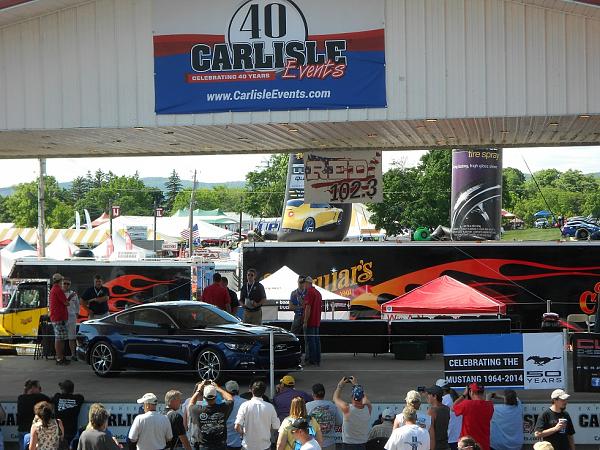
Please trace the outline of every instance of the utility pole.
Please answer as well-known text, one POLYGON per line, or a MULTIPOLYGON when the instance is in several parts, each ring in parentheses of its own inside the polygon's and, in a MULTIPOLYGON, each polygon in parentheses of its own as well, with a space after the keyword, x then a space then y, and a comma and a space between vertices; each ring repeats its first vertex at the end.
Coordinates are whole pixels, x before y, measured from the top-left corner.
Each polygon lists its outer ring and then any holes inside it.
POLYGON ((109 212, 109 223, 110 237, 112 240, 113 236, 113 223, 112 225, 113 217, 113 202, 112 198, 109 198, 109 208, 108 206, 109 212))
POLYGON ((156 240, 157 214, 157 199, 155 195, 154 202, 154 206, 153 213, 154 217, 153 230, 153 250, 156 256, 157 249, 156 248, 156 240))
POLYGON ((194 242, 193 233, 193 211, 194 199, 196 187, 196 170, 194 170, 193 186, 191 194, 189 210, 189 239, 188 243, 189 255, 190 259, 193 255, 193 240, 194 242))
POLYGON ((38 248, 37 250, 38 256, 45 256, 45 186, 46 164, 45 158, 39 158, 39 165, 40 171, 38 186, 38 248))

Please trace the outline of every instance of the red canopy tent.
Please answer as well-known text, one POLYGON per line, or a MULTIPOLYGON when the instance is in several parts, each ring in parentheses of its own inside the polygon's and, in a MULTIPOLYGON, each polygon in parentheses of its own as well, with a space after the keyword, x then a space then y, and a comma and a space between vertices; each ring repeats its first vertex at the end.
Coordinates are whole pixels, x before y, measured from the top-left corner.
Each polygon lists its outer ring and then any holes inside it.
POLYGON ((413 317, 455 316, 473 316, 505 314, 506 310, 505 304, 491 297, 480 292, 475 289, 448 276, 444 275, 425 284, 386 303, 381 306, 382 317, 388 319, 401 319, 413 317))

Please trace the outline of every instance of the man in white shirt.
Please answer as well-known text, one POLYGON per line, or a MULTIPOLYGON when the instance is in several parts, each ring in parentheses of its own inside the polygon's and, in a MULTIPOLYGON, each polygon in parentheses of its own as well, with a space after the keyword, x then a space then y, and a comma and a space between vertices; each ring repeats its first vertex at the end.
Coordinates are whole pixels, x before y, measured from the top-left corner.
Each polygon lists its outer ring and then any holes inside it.
POLYGON ((295 439, 300 442, 301 445, 300 450, 321 450, 321 447, 315 439, 309 433, 309 424, 306 418, 297 418, 292 422, 291 427, 291 431, 293 434, 295 439))
POLYGON ((235 422, 235 430, 242 435, 242 448, 249 450, 266 450, 271 448, 271 430, 279 430, 280 423, 273 405, 265 402, 262 398, 266 390, 265 382, 257 381, 251 386, 252 399, 242 404, 239 409, 235 422))
POLYGON ((429 433, 423 428, 417 425, 417 411, 412 407, 407 405, 402 412, 403 425, 395 429, 384 447, 387 450, 430 450, 430 440, 429 433))
POLYGON ((173 436, 171 424, 166 416, 156 411, 158 400, 156 396, 152 393, 147 393, 136 402, 143 405, 145 413, 139 415, 135 418, 128 435, 131 442, 136 444, 137 450, 157 450, 164 449, 173 436))

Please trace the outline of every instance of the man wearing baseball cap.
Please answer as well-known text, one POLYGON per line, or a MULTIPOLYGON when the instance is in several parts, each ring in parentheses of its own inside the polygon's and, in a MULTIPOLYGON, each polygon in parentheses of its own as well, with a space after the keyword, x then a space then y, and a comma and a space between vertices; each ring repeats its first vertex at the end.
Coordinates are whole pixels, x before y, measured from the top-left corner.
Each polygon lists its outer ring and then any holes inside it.
POLYGON ((233 406, 233 397, 230 393, 223 389, 213 381, 205 380, 198 388, 190 400, 188 407, 188 415, 193 425, 192 440, 196 449, 225 449, 227 445, 227 420, 231 413, 233 406), (224 401, 221 404, 216 402, 217 392, 221 395, 224 401), (202 400, 206 400, 206 405, 200 404, 202 400))
POLYGON ((344 377, 339 381, 333 397, 333 401, 343 414, 342 433, 342 440, 344 447, 351 448, 360 448, 368 442, 369 425, 372 409, 372 405, 365 393, 363 388, 359 383, 354 375, 349 377, 344 377), (345 384, 351 384, 352 388, 351 396, 352 400, 350 404, 347 403, 340 397, 345 384))
POLYGON ((458 441, 460 437, 460 433, 462 428, 462 416, 457 416, 454 412, 452 408, 454 402, 459 396, 457 392, 451 387, 449 382, 445 379, 438 379, 434 385, 441 387, 443 391, 442 403, 450 409, 450 417, 448 427, 448 443, 451 449, 456 450, 458 446, 458 441))
POLYGON ((471 383, 466 388, 463 394, 456 399, 453 405, 453 409, 456 415, 463 418, 461 433, 461 437, 466 436, 471 436, 478 442, 483 450, 490 450, 490 426, 493 413, 493 402, 485 400, 484 386, 479 383, 471 383))
POLYGON ((387 408, 382 411, 381 416, 382 424, 374 425, 370 431, 368 437, 368 442, 376 439, 385 439, 386 443, 393 431, 393 424, 395 416, 391 409, 387 408))
POLYGON ((130 441, 136 444, 137 450, 151 450, 164 449, 173 436, 172 432, 172 428, 168 418, 157 411, 158 398, 152 393, 147 393, 137 400, 137 403, 143 405, 144 413, 136 416, 130 429, 128 436, 130 441))
POLYGON ((296 397, 300 397, 307 403, 313 400, 311 395, 303 391, 295 389, 295 380, 293 376, 289 375, 284 375, 276 387, 277 394, 274 396, 273 401, 279 420, 281 421, 289 415, 292 399, 296 397))
POLYGON ((297 418, 292 422, 291 427, 291 431, 296 439, 301 445, 300 450, 321 450, 321 448, 317 441, 309 433, 309 423, 306 418, 297 418))
POLYGON ((535 437, 540 438, 551 443, 555 450, 575 450, 574 438, 575 430, 569 413, 566 411, 567 401, 570 395, 561 389, 556 389, 551 394, 552 405, 539 416, 535 426, 535 437))

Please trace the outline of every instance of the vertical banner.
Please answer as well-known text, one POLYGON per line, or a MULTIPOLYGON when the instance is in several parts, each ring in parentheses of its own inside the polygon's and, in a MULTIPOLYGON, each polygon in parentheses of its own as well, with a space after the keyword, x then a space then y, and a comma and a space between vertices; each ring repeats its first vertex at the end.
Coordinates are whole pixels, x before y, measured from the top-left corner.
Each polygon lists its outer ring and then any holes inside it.
POLYGON ((384 0, 338 0, 305 0, 301 2, 289 0, 254 0, 240 1, 226 0, 215 2, 192 0, 153 0, 155 96, 155 110, 157 114, 186 114, 231 111, 251 111, 317 109, 375 108, 386 106, 384 15, 384 0))
POLYGON ((454 388, 461 388, 473 382, 481 383, 486 387, 497 389, 503 388, 522 389, 549 389, 564 388, 566 380, 566 362, 564 358, 564 341, 562 333, 531 333, 523 334, 513 333, 511 334, 465 335, 447 336, 443 337, 445 373, 446 378, 454 388))
POLYGON ((576 333, 572 335, 573 357, 573 366, 574 388, 575 392, 600 392, 600 333, 576 333))
POLYGON ((321 203, 374 203, 383 202, 382 151, 352 151, 348 150, 343 152, 337 151, 329 151, 313 152, 305 154, 305 199, 310 202, 321 203))
POLYGON ((455 149, 452 154, 451 231, 453 240, 499 240, 501 235, 502 165, 502 150, 498 148, 477 148, 473 149, 455 149))

